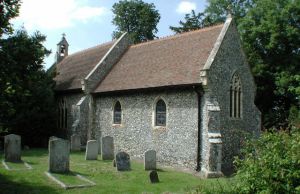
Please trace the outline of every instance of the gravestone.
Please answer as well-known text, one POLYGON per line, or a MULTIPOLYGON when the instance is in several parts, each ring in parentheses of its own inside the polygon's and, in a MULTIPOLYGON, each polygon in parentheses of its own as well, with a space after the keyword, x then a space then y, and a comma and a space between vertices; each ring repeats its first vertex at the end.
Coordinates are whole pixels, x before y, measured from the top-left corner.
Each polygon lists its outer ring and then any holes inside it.
POLYGON ((81 149, 81 137, 79 135, 75 134, 71 136, 71 151, 80 151, 81 149))
POLYGON ((99 147, 98 148, 98 154, 101 154, 101 137, 98 137, 97 139, 99 147))
POLYGON ((145 152, 144 155, 144 166, 145 170, 156 170, 156 151, 154 150, 149 150, 145 152))
POLYGON ((58 138, 49 141, 49 170, 50 172, 59 173, 64 173, 69 171, 69 165, 70 145, 70 141, 58 138))
POLYGON ((101 148, 102 160, 113 160, 114 158, 114 146, 113 137, 107 136, 105 137, 103 137, 101 141, 101 148))
POLYGON ((98 145, 99 147, 97 140, 89 140, 87 143, 86 149, 86 153, 85 158, 87 160, 97 160, 98 152, 98 145))
POLYGON ((159 181, 158 174, 156 170, 152 170, 149 175, 150 181, 152 183, 158 183, 159 181))
POLYGON ((126 171, 130 170, 130 159, 129 155, 125 152, 118 152, 116 155, 116 166, 118 171, 126 171))
POLYGON ((10 162, 21 162, 21 138, 19 135, 11 134, 10 135, 6 135, 4 141, 4 149, 5 161, 10 162))

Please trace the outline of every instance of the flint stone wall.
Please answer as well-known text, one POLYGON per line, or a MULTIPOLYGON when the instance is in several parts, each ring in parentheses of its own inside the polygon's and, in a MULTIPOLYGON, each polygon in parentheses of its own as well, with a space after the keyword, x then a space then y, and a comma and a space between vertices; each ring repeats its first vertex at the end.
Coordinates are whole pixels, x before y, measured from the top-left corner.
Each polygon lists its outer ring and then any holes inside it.
POLYGON ((127 94, 115 96, 104 96, 96 98, 95 102, 96 106, 95 111, 96 115, 95 118, 96 124, 95 128, 103 137, 108 135, 114 137, 115 153, 125 151, 131 156, 136 158, 143 159, 145 150, 156 150, 157 154, 157 161, 165 164, 191 168, 194 169, 196 165, 197 148, 198 112, 197 94, 191 89, 189 90, 174 90, 159 92, 127 94), (154 111, 156 102, 161 98, 164 100, 167 106, 167 127, 154 127, 154 111), (112 116, 113 106, 118 99, 122 107, 122 125, 114 125, 112 116))
MULTIPOLYGON (((207 128, 209 119, 208 114, 207 105, 213 101, 217 101, 220 109, 220 131, 222 135, 222 172, 227 172, 231 173, 233 169, 233 157, 239 154, 242 140, 246 132, 258 137, 261 125, 261 114, 254 103, 256 88, 250 69, 242 49, 239 35, 232 22, 229 26, 228 30, 224 37, 223 41, 215 58, 208 72, 208 77, 206 89, 204 96, 202 98, 202 145, 202 156, 208 156, 208 133, 210 129, 207 128), (242 119, 230 118, 230 85, 232 77, 234 73, 238 74, 241 80, 242 98, 242 119)), ((204 160, 202 164, 209 164, 208 158, 203 158, 204 160)))

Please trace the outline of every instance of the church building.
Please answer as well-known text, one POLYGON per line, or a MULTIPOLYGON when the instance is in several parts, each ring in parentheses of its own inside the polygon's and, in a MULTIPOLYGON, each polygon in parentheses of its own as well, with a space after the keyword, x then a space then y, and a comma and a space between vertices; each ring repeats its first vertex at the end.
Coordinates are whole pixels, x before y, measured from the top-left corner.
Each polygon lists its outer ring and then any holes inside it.
POLYGON ((133 158, 143 159, 145 151, 152 149, 157 152, 157 161, 164 165, 186 168, 200 172, 206 177, 217 177, 231 170, 233 166, 233 157, 239 153, 245 133, 257 136, 260 130, 261 120, 261 115, 254 103, 256 87, 245 55, 243 51, 238 31, 232 18, 228 17, 225 23, 197 30, 137 44, 132 44, 126 32, 119 39, 68 55, 68 43, 64 36, 58 44, 55 67, 56 71, 56 90, 59 117, 58 125, 68 138, 73 134, 79 134, 83 145, 90 139, 96 139, 100 141, 101 137, 110 136, 114 138, 115 152, 125 151, 133 158))

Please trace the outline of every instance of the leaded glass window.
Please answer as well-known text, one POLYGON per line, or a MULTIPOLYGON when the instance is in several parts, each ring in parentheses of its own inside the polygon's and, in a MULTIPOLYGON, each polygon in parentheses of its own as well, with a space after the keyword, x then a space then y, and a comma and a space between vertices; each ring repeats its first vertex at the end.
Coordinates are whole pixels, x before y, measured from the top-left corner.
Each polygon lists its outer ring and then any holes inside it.
POLYGON ((157 126, 166 126, 166 105, 164 101, 160 99, 156 104, 156 110, 155 110, 156 115, 155 119, 156 117, 155 124, 157 126))
POLYGON ((117 101, 114 107, 114 111, 113 122, 115 124, 121 124, 121 113, 122 115, 121 105, 119 101, 117 101))
POLYGON ((242 106, 241 108, 242 102, 242 97, 241 86, 241 82, 239 76, 236 74, 234 74, 231 81, 230 94, 230 117, 235 118, 241 118, 242 106))
POLYGON ((68 112, 67 107, 66 100, 67 99, 63 98, 59 101, 58 108, 58 128, 63 129, 67 129, 67 124, 68 112))

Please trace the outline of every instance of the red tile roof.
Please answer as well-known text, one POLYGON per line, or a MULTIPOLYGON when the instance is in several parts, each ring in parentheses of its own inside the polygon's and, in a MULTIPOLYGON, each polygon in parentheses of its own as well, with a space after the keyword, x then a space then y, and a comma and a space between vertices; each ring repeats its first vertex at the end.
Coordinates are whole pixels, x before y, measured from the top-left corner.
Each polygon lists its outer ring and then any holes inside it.
POLYGON ((56 68, 57 76, 55 77, 56 85, 56 90, 64 90, 81 89, 81 80, 87 76, 90 71, 91 71, 107 52, 112 46, 114 42, 110 42, 104 44, 81 51, 68 56, 59 63, 58 63, 56 68))
POLYGON ((190 84, 195 84, 200 82, 200 71, 204 66, 213 47, 221 31, 223 24, 215 26, 160 39, 134 45, 132 45, 107 75, 94 91, 95 93, 102 92, 116 91, 146 88, 190 84))

